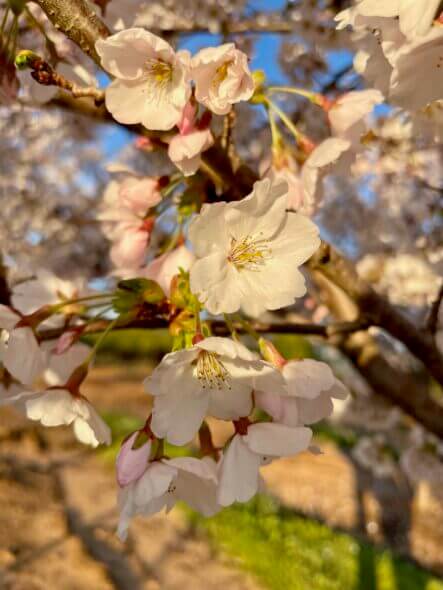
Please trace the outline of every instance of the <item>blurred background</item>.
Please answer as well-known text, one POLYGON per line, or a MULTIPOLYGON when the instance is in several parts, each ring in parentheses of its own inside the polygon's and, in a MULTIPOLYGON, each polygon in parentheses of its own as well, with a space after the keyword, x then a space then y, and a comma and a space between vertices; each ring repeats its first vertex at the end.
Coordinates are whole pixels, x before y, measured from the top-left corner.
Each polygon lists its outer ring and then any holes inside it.
MULTIPOLYGON (((262 470, 266 486, 262 494, 247 505, 234 506, 207 520, 180 506, 169 515, 134 521, 128 544, 122 545, 114 535, 116 519, 113 464, 123 437, 143 424, 150 407, 149 397, 143 392, 142 381, 172 344, 166 330, 130 330, 108 336, 83 392, 103 414, 113 431, 114 443, 109 449, 91 452, 79 447, 69 429, 45 429, 26 422, 13 410, 0 409, 0 590, 158 590, 162 589, 443 590, 443 448, 441 441, 387 400, 378 388, 401 388, 405 395, 426 391, 438 403, 443 403, 442 391, 401 344, 378 329, 327 345, 320 339, 297 336, 273 336, 275 342, 287 358, 313 357, 328 362, 352 391, 352 398, 337 405, 330 421, 315 426, 316 443, 323 454, 306 454, 276 462, 262 470), (366 371, 359 360, 365 350, 376 345, 384 363, 366 371)), ((140 150, 136 135, 113 122, 89 116, 56 93, 44 94, 26 73, 17 76, 0 53, 0 248, 3 266, 11 285, 44 266, 62 277, 81 280, 98 290, 109 284, 109 245, 96 218, 105 188, 116 165, 147 175, 169 174, 171 166, 164 154, 140 150)), ((439 289, 443 268, 443 167, 440 130, 431 120, 418 120, 383 104, 374 112, 367 150, 359 160, 354 175, 328 177, 325 204, 315 219, 324 237, 355 263, 361 275, 416 322, 422 322, 439 289)), ((350 32, 335 30, 334 16, 350 4, 340 0, 96 0, 95 7, 114 31, 137 24, 162 36, 177 47, 195 50, 232 40, 251 57, 251 70, 263 69, 269 83, 310 88, 333 97, 365 85, 353 70, 354 42, 350 32)), ((48 56, 55 50, 67 65, 79 64, 104 87, 108 79, 48 22, 35 3, 28 3, 29 14, 19 21, 17 44, 48 56)), ((239 105, 234 137, 241 157, 256 170, 270 157, 271 133, 261 107, 239 105)), ((327 136, 326 120, 306 101, 289 94, 279 102, 299 127, 317 142, 327 136)), ((287 317, 327 323, 335 310, 309 295, 287 317)), ((231 432, 219 423, 214 425, 216 441, 223 442, 231 432)), ((6 3, 0 0, 0 20, 6 3)), ((169 448, 171 456, 181 449, 169 448)))

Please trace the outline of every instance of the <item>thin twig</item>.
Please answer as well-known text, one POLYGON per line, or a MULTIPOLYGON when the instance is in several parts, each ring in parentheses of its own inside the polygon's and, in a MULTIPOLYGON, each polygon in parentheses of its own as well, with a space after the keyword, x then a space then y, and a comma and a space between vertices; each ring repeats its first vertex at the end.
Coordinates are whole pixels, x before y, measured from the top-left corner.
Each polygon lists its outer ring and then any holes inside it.
POLYGON ((67 91, 75 98, 93 98, 97 106, 105 100, 105 92, 93 86, 81 86, 68 79, 54 69, 49 63, 39 56, 27 51, 23 51, 18 54, 16 62, 23 64, 19 67, 27 67, 31 69, 31 75, 35 81, 44 86, 55 86, 67 91))
MULTIPOLYGON (((292 334, 308 335, 329 338, 341 334, 347 334, 369 329, 370 323, 364 318, 355 321, 334 323, 329 325, 310 323, 277 323, 253 322, 249 325, 253 331, 259 333, 292 334)), ((169 321, 161 316, 144 320, 133 320, 127 323, 114 325, 114 330, 142 329, 168 329, 169 321)), ((229 335, 232 329, 239 333, 247 333, 243 323, 235 321, 228 327, 225 321, 215 320, 208 323, 213 333, 220 336, 229 335)), ((109 327, 111 321, 104 319, 89 322, 82 332, 83 336, 105 332, 109 327)), ((55 329, 47 329, 40 331, 38 335, 40 341, 53 340, 57 338, 63 333, 63 329, 57 328, 55 329)))

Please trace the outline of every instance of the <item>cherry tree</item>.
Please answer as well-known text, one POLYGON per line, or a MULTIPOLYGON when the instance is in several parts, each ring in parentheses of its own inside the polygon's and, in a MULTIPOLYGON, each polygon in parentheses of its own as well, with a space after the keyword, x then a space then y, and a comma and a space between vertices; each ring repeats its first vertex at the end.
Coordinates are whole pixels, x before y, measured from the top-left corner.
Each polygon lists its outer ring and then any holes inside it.
POLYGON ((128 433, 116 461, 121 537, 125 538, 133 515, 151 515, 182 500, 208 517, 236 501, 247 502, 261 488, 260 466, 304 451, 316 453, 310 426, 333 415, 357 425, 364 432, 389 431, 385 439, 362 438, 355 452, 363 462, 377 464, 377 444, 397 444, 402 466, 412 481, 417 477, 420 453, 432 451, 431 472, 441 468, 443 406, 434 389, 443 386, 443 351, 441 171, 443 32, 438 1, 288 3, 283 11, 248 14, 243 1, 212 2, 146 3, 142 1, 8 0, 1 3, 0 46, 0 105, 5 156, 0 162, 3 213, 1 246, 4 252, 0 289, 0 405, 11 405, 45 427, 71 425, 78 441, 94 447, 112 442, 109 428, 81 391, 104 337, 113 330, 168 328, 174 344, 144 383, 154 400, 142 429, 128 433), (273 85, 262 70, 252 68, 250 34, 271 31, 285 36, 278 62, 289 83, 273 85), (346 357, 354 369, 336 375, 324 360, 286 359, 271 338, 276 334, 300 334, 320 340, 325 360, 346 357), (107 177, 96 171, 100 153, 90 120, 127 133, 132 155, 109 164, 107 177), (317 81, 330 50, 341 48, 354 53, 354 62, 325 82, 317 81), (207 30, 221 41, 192 52, 180 45, 181 35, 207 30), (207 418, 230 422, 234 433, 221 448, 213 442, 207 418), (199 456, 168 457, 164 442, 185 447, 198 439, 199 456), (44 182, 56 186, 52 194, 33 199, 33 190, 44 182), (89 278, 106 273, 105 288, 93 290, 89 278), (55 276, 71 257, 71 277, 55 276), (89 334, 100 334, 90 349, 81 340, 89 334), (371 392, 367 403, 357 393, 362 384, 371 392), (31 122, 37 111, 40 116, 37 133, 31 122), (18 166, 14 178, 7 171, 12 163, 18 166), (408 425, 408 436, 396 436, 408 425), (295 36, 304 37, 303 51, 295 36))

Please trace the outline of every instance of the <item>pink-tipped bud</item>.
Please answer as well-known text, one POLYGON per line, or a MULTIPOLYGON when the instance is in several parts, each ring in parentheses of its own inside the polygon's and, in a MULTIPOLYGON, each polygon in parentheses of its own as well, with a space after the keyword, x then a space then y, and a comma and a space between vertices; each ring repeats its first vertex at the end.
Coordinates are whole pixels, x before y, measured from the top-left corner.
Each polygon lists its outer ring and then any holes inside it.
POLYGON ((260 352, 265 360, 269 362, 278 369, 282 369, 285 365, 287 361, 280 353, 272 342, 263 338, 260 338, 259 343, 260 352))
POLYGON ((150 456, 152 443, 150 439, 146 437, 145 432, 136 431, 123 442, 116 460, 116 474, 118 484, 122 487, 126 486, 140 478, 146 469, 150 456), (139 442, 143 442, 141 446, 137 446, 139 442), (140 437, 143 440, 139 441, 140 437))
POLYGON ((188 101, 183 110, 182 118, 178 125, 178 128, 181 135, 186 135, 193 131, 195 127, 195 122, 197 110, 197 104, 192 101, 188 101))

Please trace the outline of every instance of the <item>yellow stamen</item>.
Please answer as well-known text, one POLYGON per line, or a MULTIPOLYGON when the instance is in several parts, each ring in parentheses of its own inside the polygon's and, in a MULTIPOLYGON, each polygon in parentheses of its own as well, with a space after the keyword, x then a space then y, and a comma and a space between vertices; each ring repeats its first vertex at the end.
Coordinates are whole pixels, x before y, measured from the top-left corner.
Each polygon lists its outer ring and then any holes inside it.
POLYGON ((260 239, 255 239, 250 236, 247 236, 241 240, 236 240, 235 238, 231 238, 231 247, 227 258, 238 270, 245 269, 254 270, 258 270, 264 265, 271 255, 271 251, 266 240, 260 239))
POLYGON ((220 85, 227 77, 229 68, 232 63, 232 60, 230 60, 225 62, 217 68, 214 77, 212 81, 212 86, 215 87, 220 85))
POLYGON ((230 388, 227 382, 229 375, 228 371, 226 369, 216 353, 208 351, 202 350, 197 358, 196 371, 197 377, 202 385, 203 388, 207 388, 214 389, 214 388, 221 389, 226 386, 230 388))
POLYGON ((150 87, 153 94, 161 92, 165 90, 171 82, 173 77, 173 65, 164 61, 150 58, 145 63, 145 70, 150 87))

